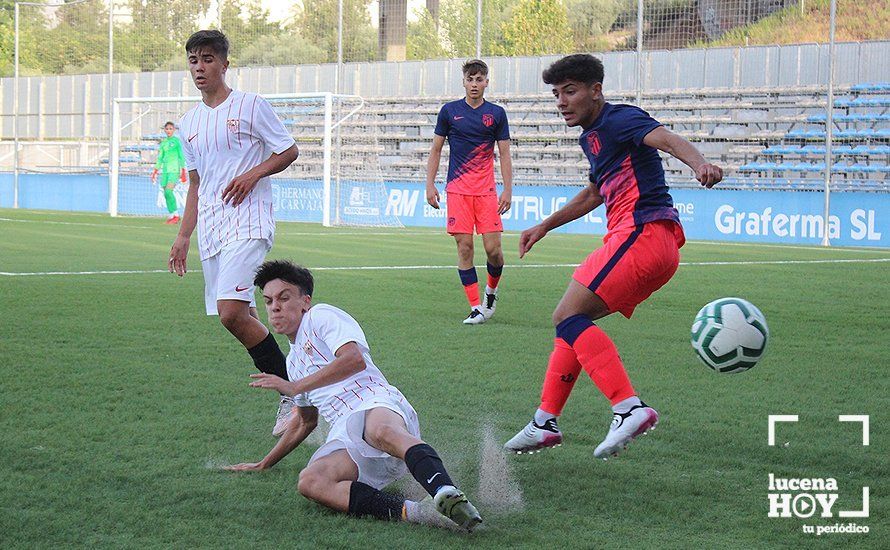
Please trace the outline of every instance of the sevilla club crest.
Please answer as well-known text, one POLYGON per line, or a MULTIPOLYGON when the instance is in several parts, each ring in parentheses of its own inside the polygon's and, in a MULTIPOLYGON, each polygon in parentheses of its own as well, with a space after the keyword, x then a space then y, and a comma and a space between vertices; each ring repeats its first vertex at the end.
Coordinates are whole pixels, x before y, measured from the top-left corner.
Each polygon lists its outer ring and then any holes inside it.
POLYGON ((591 131, 587 136, 587 141, 589 149, 593 155, 598 155, 601 149, 601 144, 600 140, 596 131, 591 131))
POLYGON ((494 123, 494 119, 493 115, 489 114, 483 114, 482 117, 482 121, 483 125, 487 127, 491 127, 494 123))
POLYGON ((239 133, 240 125, 240 119, 228 119, 226 122, 226 126, 230 133, 235 134, 239 133))

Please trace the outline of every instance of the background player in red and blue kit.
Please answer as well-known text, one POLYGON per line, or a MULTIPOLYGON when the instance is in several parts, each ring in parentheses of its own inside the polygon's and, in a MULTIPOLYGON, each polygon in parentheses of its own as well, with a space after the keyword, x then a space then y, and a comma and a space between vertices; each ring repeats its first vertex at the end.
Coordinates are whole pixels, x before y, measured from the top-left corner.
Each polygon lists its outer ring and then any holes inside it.
POLYGON ((504 263, 501 245, 501 233, 503 229, 500 216, 510 208, 512 196, 512 166, 509 149, 510 139, 507 117, 503 108, 484 100, 484 92, 489 83, 487 65, 480 60, 471 60, 463 65, 465 98, 444 104, 439 113, 427 169, 426 195, 428 203, 438 210, 440 197, 435 182, 444 143, 448 138, 450 150, 446 190, 447 194, 447 231, 455 238, 458 251, 458 270, 471 310, 464 324, 481 324, 493 316, 496 306, 498 286, 504 263), (484 299, 480 299, 477 274, 474 265, 474 227, 476 233, 481 234, 487 257, 487 282, 484 299), (494 174, 494 146, 497 142, 503 185, 503 190, 498 198, 494 174))
POLYGON ((590 163, 590 185, 549 218, 521 234, 519 250, 520 258, 551 230, 581 217, 605 202, 608 228, 603 243, 577 268, 564 295, 553 314, 556 335, 543 386, 541 404, 532 421, 504 446, 509 451, 524 452, 557 445, 563 440, 556 423, 582 367, 613 406, 613 420, 608 434, 593 453, 598 459, 616 455, 631 440, 655 426, 659 414, 639 399, 628 377, 614 343, 593 321, 617 311, 629 319, 635 307, 670 280, 679 265, 679 249, 686 240, 665 181, 659 150, 666 151, 692 168, 698 181, 709 189, 724 177, 721 169, 705 160, 692 144, 666 129, 637 106, 605 103, 602 91, 604 73, 602 61, 587 54, 569 55, 552 64, 543 74, 544 82, 551 85, 559 110, 569 127, 582 126, 579 142, 590 163))

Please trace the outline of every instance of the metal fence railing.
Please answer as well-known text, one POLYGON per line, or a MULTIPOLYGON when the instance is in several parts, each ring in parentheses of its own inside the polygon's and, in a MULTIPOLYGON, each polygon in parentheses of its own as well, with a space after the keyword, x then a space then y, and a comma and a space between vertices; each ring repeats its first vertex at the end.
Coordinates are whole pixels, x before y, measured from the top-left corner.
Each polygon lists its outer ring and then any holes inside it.
MULTIPOLYGON (((818 87, 819 117, 810 109, 797 115, 803 123, 792 131, 820 125, 799 146, 822 143, 824 187, 829 190, 836 158, 832 151, 840 134, 861 132, 869 148, 872 132, 885 131, 885 118, 876 118, 873 127, 847 104, 842 126, 834 118, 833 88, 886 79, 890 66, 885 18, 870 16, 884 2, 851 0, 428 0, 410 11, 406 0, 115 0, 72 0, 65 2, 7 2, 0 14, 0 170, 13 172, 16 191, 19 172, 43 163, 43 169, 71 170, 81 163, 107 162, 111 105, 114 97, 192 94, 184 65, 183 43, 198 28, 221 28, 231 40, 229 79, 237 87, 262 93, 325 92, 398 97, 439 96, 459 93, 460 62, 479 55, 491 63, 493 95, 542 93, 539 75, 543 66, 567 52, 593 52, 603 57, 607 72, 607 88, 639 103, 655 90, 709 88, 749 89, 818 87)), ((860 143, 843 142, 851 152, 860 143)), ((890 137, 876 132, 877 141, 890 137)))

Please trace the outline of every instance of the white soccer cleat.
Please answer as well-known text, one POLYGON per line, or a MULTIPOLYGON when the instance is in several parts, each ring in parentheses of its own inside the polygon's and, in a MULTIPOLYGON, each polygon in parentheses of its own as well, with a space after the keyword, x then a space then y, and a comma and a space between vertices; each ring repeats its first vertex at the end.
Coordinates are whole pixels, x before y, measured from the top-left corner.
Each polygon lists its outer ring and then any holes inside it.
POLYGON ((438 528, 456 531, 460 531, 460 527, 448 518, 439 513, 431 496, 427 496, 422 500, 414 503, 407 515, 406 520, 412 523, 438 528))
POLYGON ((433 500, 436 507, 439 513, 448 518, 460 527, 468 531, 472 531, 478 524, 482 522, 482 518, 476 509, 467 499, 463 492, 452 486, 443 486, 436 494, 433 500))
POLYGON ((555 418, 550 418, 542 425, 537 425, 533 420, 527 425, 504 445, 505 450, 519 454, 536 452, 542 449, 561 445, 563 440, 561 432, 558 427, 555 418))
POLYGON ((492 319, 496 309, 498 297, 496 289, 491 293, 485 293, 481 304, 480 309, 486 320, 492 319))
POLYGON ((292 397, 283 395, 280 400, 276 418, 276 422, 272 431, 272 435, 279 438, 286 430, 291 414, 293 408, 295 404, 292 397))
POLYGON ((487 319, 478 307, 472 309, 471 312, 465 320, 464 318, 463 324, 472 325, 476 325, 484 323, 487 319))
POLYGON ((616 455, 622 450, 636 437, 644 434, 655 427, 659 419, 657 411, 641 402, 640 406, 635 404, 627 413, 613 413, 613 419, 608 433, 604 440, 597 446, 594 452, 594 457, 605 459, 616 455))

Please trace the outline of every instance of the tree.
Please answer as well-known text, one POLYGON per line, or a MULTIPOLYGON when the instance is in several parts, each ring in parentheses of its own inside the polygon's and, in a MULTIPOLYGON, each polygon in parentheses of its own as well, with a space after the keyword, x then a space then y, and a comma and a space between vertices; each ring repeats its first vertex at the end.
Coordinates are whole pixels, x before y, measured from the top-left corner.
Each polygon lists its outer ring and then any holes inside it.
MULTIPOLYGON (((333 62, 337 60, 338 22, 338 0, 304 0, 304 9, 295 11, 295 27, 291 29, 294 34, 305 37, 311 37, 312 42, 325 53, 324 61, 333 62)), ((377 34, 372 26, 368 8, 369 0, 343 0, 343 61, 369 61, 377 58, 377 34)))
POLYGON ((409 22, 407 32, 407 60, 439 59, 451 57, 451 53, 443 43, 438 26, 434 17, 427 8, 421 8, 417 10, 418 19, 414 22, 409 22))
POLYGON ((257 44, 261 41, 270 46, 275 42, 281 42, 276 39, 285 33, 277 23, 269 21, 269 12, 263 8, 260 0, 219 0, 220 22, 221 29, 228 37, 230 44, 230 60, 237 65, 245 65, 244 52, 248 49, 252 50, 251 54, 252 58, 263 57, 262 52, 257 50, 257 44), (273 42, 269 42, 269 38, 273 38, 273 42))
MULTIPOLYGON (((467 57, 474 56, 476 51, 477 0, 445 0, 442 4, 440 9, 441 13, 439 23, 444 30, 447 41, 447 48, 450 52, 452 57, 467 57)), ((503 41, 502 26, 509 18, 516 0, 484 0, 482 7, 482 27, 481 46, 483 55, 504 55, 499 51, 503 41)))
POLYGON ((510 20, 502 25, 504 40, 502 54, 526 56, 571 52, 573 48, 572 39, 572 30, 569 24, 565 7, 560 0, 521 0, 513 11, 510 20))
MULTIPOLYGON (((609 49, 609 41, 603 36, 611 31, 618 18, 619 14, 632 3, 635 7, 637 3, 630 0, 564 0, 567 11, 571 16, 568 21, 572 31, 574 46, 572 50, 586 52, 601 51, 609 49)), ((632 21, 636 22, 635 14, 632 21)))
POLYGON ((243 66, 250 65, 263 65, 267 66, 284 65, 313 64, 322 63, 327 60, 327 54, 310 40, 304 38, 298 35, 288 34, 261 36, 257 38, 238 55, 239 64, 243 66))
POLYGON ((186 67, 184 47, 189 36, 199 28, 199 23, 209 8, 210 0, 166 0, 162 3, 148 0, 130 0, 128 8, 130 15, 130 22, 115 26, 115 63, 138 67, 144 71, 151 71, 168 64, 169 60, 178 55, 182 60, 182 68, 186 67))

